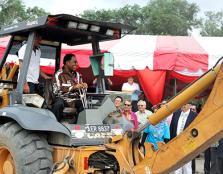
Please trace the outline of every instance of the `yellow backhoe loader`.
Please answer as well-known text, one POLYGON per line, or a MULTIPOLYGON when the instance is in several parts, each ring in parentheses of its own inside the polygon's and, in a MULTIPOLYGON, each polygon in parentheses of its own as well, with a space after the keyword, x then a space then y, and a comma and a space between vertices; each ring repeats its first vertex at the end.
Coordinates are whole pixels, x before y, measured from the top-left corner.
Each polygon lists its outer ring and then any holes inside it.
MULTIPOLYGON (((51 15, 39 18, 33 21, 23 22, 9 26, 1 27, 0 36, 10 35, 11 37, 4 55, 1 60, 0 67, 0 139, 0 174, 87 174, 89 173, 96 174, 100 173, 105 174, 121 173, 119 174, 164 174, 174 170, 191 160, 215 142, 223 137, 223 66, 220 61, 210 70, 163 106, 154 114, 150 116, 147 123, 135 131, 129 131, 124 129, 125 125, 121 124, 111 125, 104 125, 102 121, 106 115, 113 110, 111 100, 108 95, 104 94, 104 87, 101 79, 99 66, 102 58, 108 57, 112 59, 112 54, 101 53, 99 47, 99 42, 108 40, 119 39, 125 34, 135 29, 134 27, 120 24, 103 22, 91 21, 68 15, 63 14, 59 15, 51 15), (41 48, 43 53, 42 57, 53 59, 55 64, 55 73, 60 67, 60 56, 62 44, 75 45, 91 43, 93 48, 92 65, 92 69, 97 76, 101 93, 92 95, 87 98, 91 104, 87 106, 83 112, 79 114, 77 124, 61 123, 57 121, 54 115, 49 108, 42 109, 40 105, 34 105, 27 104, 26 96, 23 92, 23 87, 29 65, 31 53, 37 32, 42 37, 41 48), (151 144, 145 142, 146 154, 142 154, 138 147, 142 130, 151 124, 155 125, 200 93, 212 85, 212 90, 202 110, 189 127, 178 136, 166 144, 159 143, 158 151, 154 151, 151 144), (7 70, 6 64, 8 56, 15 55, 24 41, 28 41, 23 63, 18 80, 14 81, 14 76, 19 65, 15 65, 7 70), (95 97, 97 101, 94 103, 95 97)), ((38 101, 31 98, 39 96, 29 96, 33 102, 38 101)), ((110 66, 113 63, 108 61, 110 66)), ((112 72, 106 72, 110 75, 112 72)))

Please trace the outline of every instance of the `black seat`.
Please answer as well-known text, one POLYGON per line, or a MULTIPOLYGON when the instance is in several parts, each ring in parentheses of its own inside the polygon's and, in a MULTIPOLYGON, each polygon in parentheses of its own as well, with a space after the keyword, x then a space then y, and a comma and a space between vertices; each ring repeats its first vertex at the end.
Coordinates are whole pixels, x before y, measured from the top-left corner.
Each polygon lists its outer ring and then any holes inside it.
MULTIPOLYGON (((60 97, 60 100, 64 100, 59 96, 58 91, 57 93, 53 92, 56 90, 54 88, 56 84, 54 82, 54 78, 53 80, 49 79, 46 79, 45 81, 44 90, 45 106, 45 108, 52 110, 52 106, 60 97)), ((66 118, 73 119, 77 113, 77 112, 76 108, 72 107, 64 107, 63 112, 63 117, 66 118)))

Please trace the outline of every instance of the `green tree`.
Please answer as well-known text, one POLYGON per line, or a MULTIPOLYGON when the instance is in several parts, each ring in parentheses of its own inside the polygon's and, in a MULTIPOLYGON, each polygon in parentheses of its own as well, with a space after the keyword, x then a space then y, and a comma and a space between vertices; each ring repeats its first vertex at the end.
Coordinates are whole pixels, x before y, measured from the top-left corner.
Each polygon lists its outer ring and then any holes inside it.
POLYGON ((142 9, 144 16, 144 24, 141 29, 143 34, 164 35, 188 35, 188 32, 192 30, 192 27, 196 27, 200 22, 196 17, 197 13, 199 12, 199 8, 196 4, 192 3, 189 3, 185 0, 151 0, 149 4, 142 9))
POLYGON ((26 11, 26 18, 23 19, 26 19, 31 20, 37 18, 41 16, 45 16, 49 14, 50 13, 47 13, 44 9, 34 6, 36 7, 31 8, 29 7, 26 11))
POLYGON ((83 14, 81 14, 81 17, 91 20, 104 21, 113 21, 115 17, 114 12, 114 10, 107 10, 104 9, 100 10, 85 10, 83 14))
MULTIPOLYGON (((98 10, 87 10, 82 13, 84 14, 81 14, 81 17, 91 20, 105 21, 108 22, 119 22, 121 23, 130 25, 135 26, 141 25, 143 16, 141 12, 141 9, 139 5, 134 5, 132 6, 128 5, 127 5, 123 7, 123 8, 111 10, 104 10, 106 9, 98 10)), ((137 31, 136 32, 137 34, 137 31)))
POLYGON ((204 36, 223 36, 223 11, 214 13, 214 12, 209 11, 205 13, 206 18, 203 18, 201 28, 201 35, 204 36))
POLYGON ((165 35, 188 35, 188 32, 192 30, 192 26, 193 27, 199 26, 200 22, 196 17, 196 16, 199 11, 199 7, 194 3, 189 3, 185 0, 151 0, 146 6, 142 7, 135 5, 131 6, 127 5, 122 8, 113 10, 89 10, 85 11, 81 16, 88 19, 100 20, 104 21, 115 22, 120 22, 126 24, 132 25, 138 27, 135 33, 142 34, 165 35))
POLYGON ((5 25, 7 25, 16 22, 20 21, 26 16, 25 13, 25 7, 22 3, 21 0, 1 0, 0 7, 0 26, 5 25))
POLYGON ((42 8, 35 7, 26 9, 25 6, 21 0, 0 0, 0 27, 4 25, 7 25, 25 20, 31 20, 38 17, 39 16, 43 16, 49 13, 45 12, 42 8))

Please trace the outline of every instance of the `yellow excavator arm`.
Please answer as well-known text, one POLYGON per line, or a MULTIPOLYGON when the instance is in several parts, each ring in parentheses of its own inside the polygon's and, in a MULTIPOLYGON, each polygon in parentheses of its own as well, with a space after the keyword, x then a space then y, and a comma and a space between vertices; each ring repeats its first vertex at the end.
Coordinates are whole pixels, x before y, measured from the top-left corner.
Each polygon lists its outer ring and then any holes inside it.
POLYGON ((149 117, 149 122, 154 125, 158 123, 190 100, 197 95, 206 89, 215 82, 212 90, 207 101, 199 114, 191 124, 179 135, 168 143, 166 144, 159 144, 159 151, 152 151, 151 145, 147 144, 145 145, 146 151, 146 155, 144 159, 134 166, 134 173, 147 174, 149 169, 151 173, 156 174, 162 174, 167 173, 176 169, 194 158, 199 154, 209 147, 214 143, 223 137, 223 70, 223 63, 222 65, 218 65, 200 78, 178 95, 172 100, 164 106, 159 109, 156 113, 149 117))

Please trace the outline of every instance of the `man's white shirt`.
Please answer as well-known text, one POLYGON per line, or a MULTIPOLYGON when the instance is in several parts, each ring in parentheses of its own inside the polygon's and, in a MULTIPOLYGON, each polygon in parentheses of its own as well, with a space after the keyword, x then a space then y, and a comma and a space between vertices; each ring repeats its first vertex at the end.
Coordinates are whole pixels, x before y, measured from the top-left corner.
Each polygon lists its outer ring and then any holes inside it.
POLYGON ((122 87, 122 91, 129 91, 133 92, 131 96, 131 100, 133 101, 137 101, 138 99, 138 95, 140 94, 136 93, 136 91, 140 91, 139 84, 137 83, 130 84, 127 82, 123 84, 122 87))
POLYGON ((127 82, 123 84, 122 89, 122 90, 131 91, 140 90, 138 83, 136 83, 130 84, 127 82))
POLYGON ((185 126, 187 118, 190 112, 190 108, 188 111, 184 112, 182 111, 178 121, 177 130, 177 135, 179 135, 183 130, 185 126))
MULTIPOLYGON (((29 82, 36 83, 37 85, 38 81, 40 72, 40 59, 41 53, 40 49, 39 49, 34 50, 36 51, 32 50, 32 53, 29 66, 27 74, 26 81, 29 82)), ((23 60, 24 58, 26 48, 27 44, 25 44, 19 49, 18 54, 19 60, 23 60)))
POLYGON ((144 124, 149 121, 147 120, 149 119, 147 119, 149 115, 152 115, 152 112, 148 110, 146 110, 143 112, 138 111, 134 114, 136 114, 139 124, 144 124))

